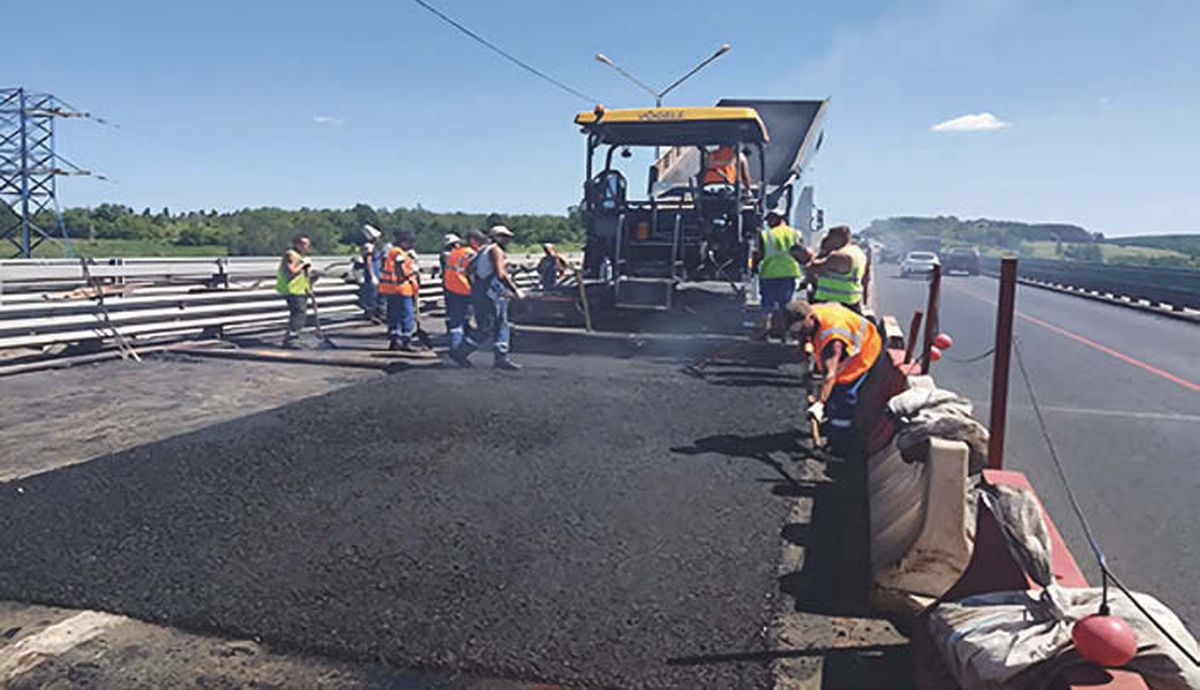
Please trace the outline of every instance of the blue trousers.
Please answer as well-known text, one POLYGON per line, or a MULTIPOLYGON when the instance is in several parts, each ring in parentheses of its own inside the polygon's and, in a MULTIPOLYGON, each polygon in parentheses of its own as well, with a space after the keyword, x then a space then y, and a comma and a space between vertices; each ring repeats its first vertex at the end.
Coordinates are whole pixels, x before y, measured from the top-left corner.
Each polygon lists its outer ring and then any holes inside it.
POLYGON ((415 331, 415 297, 392 294, 385 295, 387 308, 388 331, 389 337, 407 343, 415 331))
POLYGON ((795 278, 759 278, 759 285, 761 312, 766 314, 778 309, 784 308, 792 299, 795 287, 795 278))
POLYGON ((509 300, 505 297, 491 298, 485 290, 476 290, 473 295, 473 302, 478 329, 478 340, 480 344, 490 339, 492 341, 495 358, 501 360, 507 358, 510 348, 510 326, 508 318, 508 312, 509 300))
POLYGON ((450 350, 457 350, 465 344, 474 346, 469 322, 472 299, 468 296, 445 291, 445 316, 450 350))
POLYGON ((374 315, 378 309, 379 296, 378 289, 378 284, 369 279, 365 279, 359 290, 359 304, 362 309, 370 315, 374 315))

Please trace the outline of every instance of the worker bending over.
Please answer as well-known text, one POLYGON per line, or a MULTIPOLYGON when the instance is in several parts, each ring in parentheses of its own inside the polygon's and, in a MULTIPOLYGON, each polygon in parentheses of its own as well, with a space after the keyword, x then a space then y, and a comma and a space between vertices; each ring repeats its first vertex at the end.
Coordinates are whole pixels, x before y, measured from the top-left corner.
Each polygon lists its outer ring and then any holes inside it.
POLYGON ((311 289, 309 275, 310 261, 305 257, 311 246, 309 235, 301 234, 293 238, 292 245, 282 257, 277 272, 276 291, 285 297, 289 313, 286 333, 282 343, 284 348, 296 348, 298 338, 307 318, 307 302, 311 289))
POLYGON ((416 313, 419 290, 419 273, 413 248, 415 240, 412 231, 400 231, 396 237, 397 243, 389 251, 382 262, 380 292, 386 300, 389 342, 389 350, 415 352, 411 342, 416 329, 416 313))
POLYGON ((813 298, 813 302, 836 302, 860 314, 862 314, 870 278, 868 260, 863 251, 851 242, 851 230, 847 225, 830 227, 822 243, 823 255, 810 261, 806 267, 810 280, 815 280, 816 288, 813 298))
MULTIPOLYGON (((495 369, 518 370, 519 366, 512 362, 509 356, 510 348, 510 328, 508 318, 509 303, 513 299, 520 299, 524 294, 516 284, 508 270, 505 249, 513 237, 513 233, 503 225, 492 226, 490 233, 490 243, 481 249, 474 261, 471 280, 472 300, 476 316, 480 343, 490 338, 493 343, 495 369)), ((467 362, 471 349, 460 349, 460 356, 454 359, 461 364, 467 362)))
POLYGON ((552 243, 543 243, 544 254, 537 266, 537 273, 539 277, 542 290, 547 291, 553 289, 565 275, 568 267, 566 259, 558 252, 552 243))
POLYGON ((798 331, 801 348, 808 342, 812 347, 814 369, 824 375, 817 401, 809 407, 808 416, 820 423, 828 422, 829 427, 838 432, 846 432, 852 427, 860 389, 883 350, 882 340, 875 326, 866 318, 837 303, 825 303, 811 304, 797 300, 788 305, 786 311, 794 330, 798 331))
POLYGON ((758 245, 752 257, 752 264, 759 272, 760 305, 763 322, 763 333, 770 333, 773 313, 783 309, 792 300, 797 280, 801 275, 800 264, 808 259, 799 233, 785 223, 785 212, 780 209, 773 209, 765 215, 768 228, 760 233, 758 245))
POLYGON ((443 255, 443 290, 445 302, 445 316, 450 357, 461 366, 471 366, 466 356, 474 346, 469 324, 471 308, 471 294, 470 267, 483 240, 483 233, 473 229, 468 236, 468 244, 464 245, 458 242, 443 255))

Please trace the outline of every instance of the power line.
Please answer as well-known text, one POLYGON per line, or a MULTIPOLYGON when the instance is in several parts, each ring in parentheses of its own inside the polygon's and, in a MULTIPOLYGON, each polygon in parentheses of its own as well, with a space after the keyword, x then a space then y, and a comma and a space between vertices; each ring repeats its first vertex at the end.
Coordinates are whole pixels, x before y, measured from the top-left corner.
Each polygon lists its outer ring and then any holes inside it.
POLYGON ((528 72, 550 83, 558 88, 591 104, 598 103, 598 99, 593 98, 575 89, 552 77, 509 53, 442 12, 423 0, 414 0, 415 3, 455 28, 499 55, 528 72))

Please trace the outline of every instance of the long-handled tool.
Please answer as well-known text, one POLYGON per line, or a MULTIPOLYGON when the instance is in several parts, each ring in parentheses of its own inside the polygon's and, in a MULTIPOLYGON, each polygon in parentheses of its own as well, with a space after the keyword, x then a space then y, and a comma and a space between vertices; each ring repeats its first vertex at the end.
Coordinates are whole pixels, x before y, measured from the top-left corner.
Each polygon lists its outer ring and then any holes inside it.
MULTIPOLYGON (((315 331, 319 340, 319 349, 337 349, 336 344, 323 333, 318 303, 313 290, 311 279, 306 294, 313 308, 315 331)), ((306 277, 310 274, 307 265, 304 269, 306 277)))

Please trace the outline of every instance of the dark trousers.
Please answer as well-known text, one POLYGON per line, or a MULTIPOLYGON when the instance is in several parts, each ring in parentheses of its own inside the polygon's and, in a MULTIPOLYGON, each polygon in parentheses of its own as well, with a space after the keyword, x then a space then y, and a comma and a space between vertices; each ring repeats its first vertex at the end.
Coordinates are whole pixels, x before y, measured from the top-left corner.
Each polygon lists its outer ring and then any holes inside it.
POLYGON ((305 325, 307 320, 307 295, 294 295, 290 294, 285 296, 289 312, 286 340, 291 340, 296 339, 305 325))

